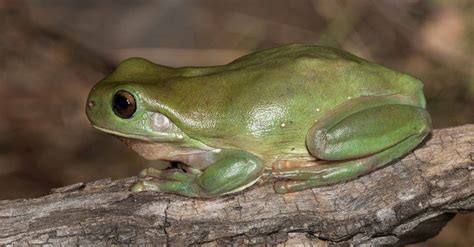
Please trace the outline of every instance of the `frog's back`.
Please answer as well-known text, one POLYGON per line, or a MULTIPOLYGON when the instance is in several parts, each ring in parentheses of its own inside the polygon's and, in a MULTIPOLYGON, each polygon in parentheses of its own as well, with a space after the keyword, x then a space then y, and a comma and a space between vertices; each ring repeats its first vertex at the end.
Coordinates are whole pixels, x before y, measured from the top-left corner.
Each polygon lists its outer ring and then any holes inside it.
MULTIPOLYGON (((315 97, 314 101, 320 103, 329 102, 333 105, 338 102, 330 100, 339 97, 345 100, 345 97, 351 97, 398 94, 416 97, 420 106, 425 106, 422 90, 423 86, 422 82, 406 74, 395 71, 358 57, 345 51, 329 47, 314 46, 297 44, 277 48, 265 50, 242 57, 223 67, 223 71, 233 71, 246 70, 248 75, 254 74, 254 78, 246 88, 245 94, 268 91, 267 96, 275 96, 281 100, 281 91, 265 90, 268 88, 272 88, 276 85, 288 92, 296 92, 301 96, 307 94, 315 97)), ((247 83, 237 79, 235 84, 247 83)), ((288 95, 290 98, 295 95, 288 95)))
POLYGON ((306 151, 304 140, 308 130, 316 120, 320 118, 328 111, 348 100, 363 96, 370 96, 400 94, 413 97, 415 103, 423 108, 425 103, 422 91, 422 83, 406 74, 396 72, 337 49, 325 47, 301 45, 290 45, 262 51, 242 57, 227 65, 208 68, 179 68, 181 76, 166 87, 172 91, 174 108, 179 114, 175 114, 175 121, 179 121, 187 133, 211 145, 235 148, 259 148, 258 152, 263 152, 269 149, 276 149, 280 152, 299 153, 306 151))

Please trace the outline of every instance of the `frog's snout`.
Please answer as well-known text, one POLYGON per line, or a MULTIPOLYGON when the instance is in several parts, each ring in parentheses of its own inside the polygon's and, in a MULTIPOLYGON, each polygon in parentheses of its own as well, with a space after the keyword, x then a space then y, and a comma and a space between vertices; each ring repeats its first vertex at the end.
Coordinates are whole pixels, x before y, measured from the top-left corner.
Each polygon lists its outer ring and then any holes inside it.
POLYGON ((86 102, 86 115, 91 122, 93 117, 92 118, 93 113, 97 110, 97 102, 95 100, 88 98, 86 102))
POLYGON ((91 122, 95 122, 92 120, 97 120, 97 119, 101 114, 100 115, 101 110, 99 109, 101 104, 97 97, 91 94, 90 94, 87 99, 85 107, 85 111, 88 118, 91 122))

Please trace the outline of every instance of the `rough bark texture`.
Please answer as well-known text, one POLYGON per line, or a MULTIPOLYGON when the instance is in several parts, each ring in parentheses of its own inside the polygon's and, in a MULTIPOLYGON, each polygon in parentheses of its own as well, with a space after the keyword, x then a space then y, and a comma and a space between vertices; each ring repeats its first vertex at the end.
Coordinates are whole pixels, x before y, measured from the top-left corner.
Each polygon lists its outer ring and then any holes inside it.
POLYGON ((137 178, 130 178, 114 181, 107 179, 85 184, 76 184, 54 190, 52 194, 41 198, 0 201, 0 244, 74 244, 99 245, 122 244, 178 245, 201 244, 211 245, 260 243, 265 244, 282 244, 310 243, 316 245, 382 244, 400 245, 424 240, 435 235, 455 213, 473 212, 474 207, 474 124, 447 129, 435 130, 428 140, 412 153, 389 166, 355 180, 340 184, 285 195, 275 194, 270 184, 251 187, 244 192, 219 198, 202 200, 149 192, 134 194, 126 190, 137 178))

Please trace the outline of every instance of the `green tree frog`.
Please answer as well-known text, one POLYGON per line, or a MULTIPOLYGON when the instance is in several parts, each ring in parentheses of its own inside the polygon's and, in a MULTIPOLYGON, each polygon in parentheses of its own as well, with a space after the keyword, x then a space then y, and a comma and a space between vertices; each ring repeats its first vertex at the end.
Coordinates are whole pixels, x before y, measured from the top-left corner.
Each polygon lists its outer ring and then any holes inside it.
POLYGON ((155 64, 142 58, 129 58, 120 63, 114 72, 96 84, 89 94, 86 109, 87 116, 96 129, 119 137, 132 148, 147 159, 173 161, 181 163, 181 169, 167 169, 147 168, 139 174, 145 177, 131 187, 132 191, 159 191, 191 197, 213 197, 240 191, 254 184, 269 173, 274 180, 274 190, 278 193, 292 192, 336 183, 353 179, 377 169, 402 156, 417 146, 431 130, 431 119, 425 108, 422 82, 406 74, 397 72, 338 49, 300 44, 292 44, 249 54, 223 66, 174 68, 155 64))

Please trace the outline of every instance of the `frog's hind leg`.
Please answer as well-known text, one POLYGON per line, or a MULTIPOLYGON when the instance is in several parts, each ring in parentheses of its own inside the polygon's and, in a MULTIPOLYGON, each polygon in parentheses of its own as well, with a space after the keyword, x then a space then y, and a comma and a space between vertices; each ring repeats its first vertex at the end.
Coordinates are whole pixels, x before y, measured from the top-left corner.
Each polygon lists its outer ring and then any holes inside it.
POLYGON ((382 152, 362 158, 344 161, 336 161, 326 162, 322 164, 318 161, 314 161, 312 166, 308 163, 302 167, 295 167, 288 169, 274 169, 273 173, 276 178, 282 179, 274 183, 274 188, 277 193, 284 193, 291 192, 333 184, 353 179, 381 167, 408 152, 419 144, 423 138, 423 134, 417 136, 413 136, 382 152))
POLYGON ((313 165, 307 164, 297 167, 273 166, 274 176, 282 180, 275 182, 275 190, 280 193, 296 191, 346 181, 370 172, 385 165, 391 161, 402 156, 417 146, 430 131, 430 118, 428 114, 423 108, 407 104, 403 97, 364 97, 343 105, 328 114, 311 128, 307 136, 307 146, 310 153, 314 156, 325 161, 325 165, 316 160, 313 165))

